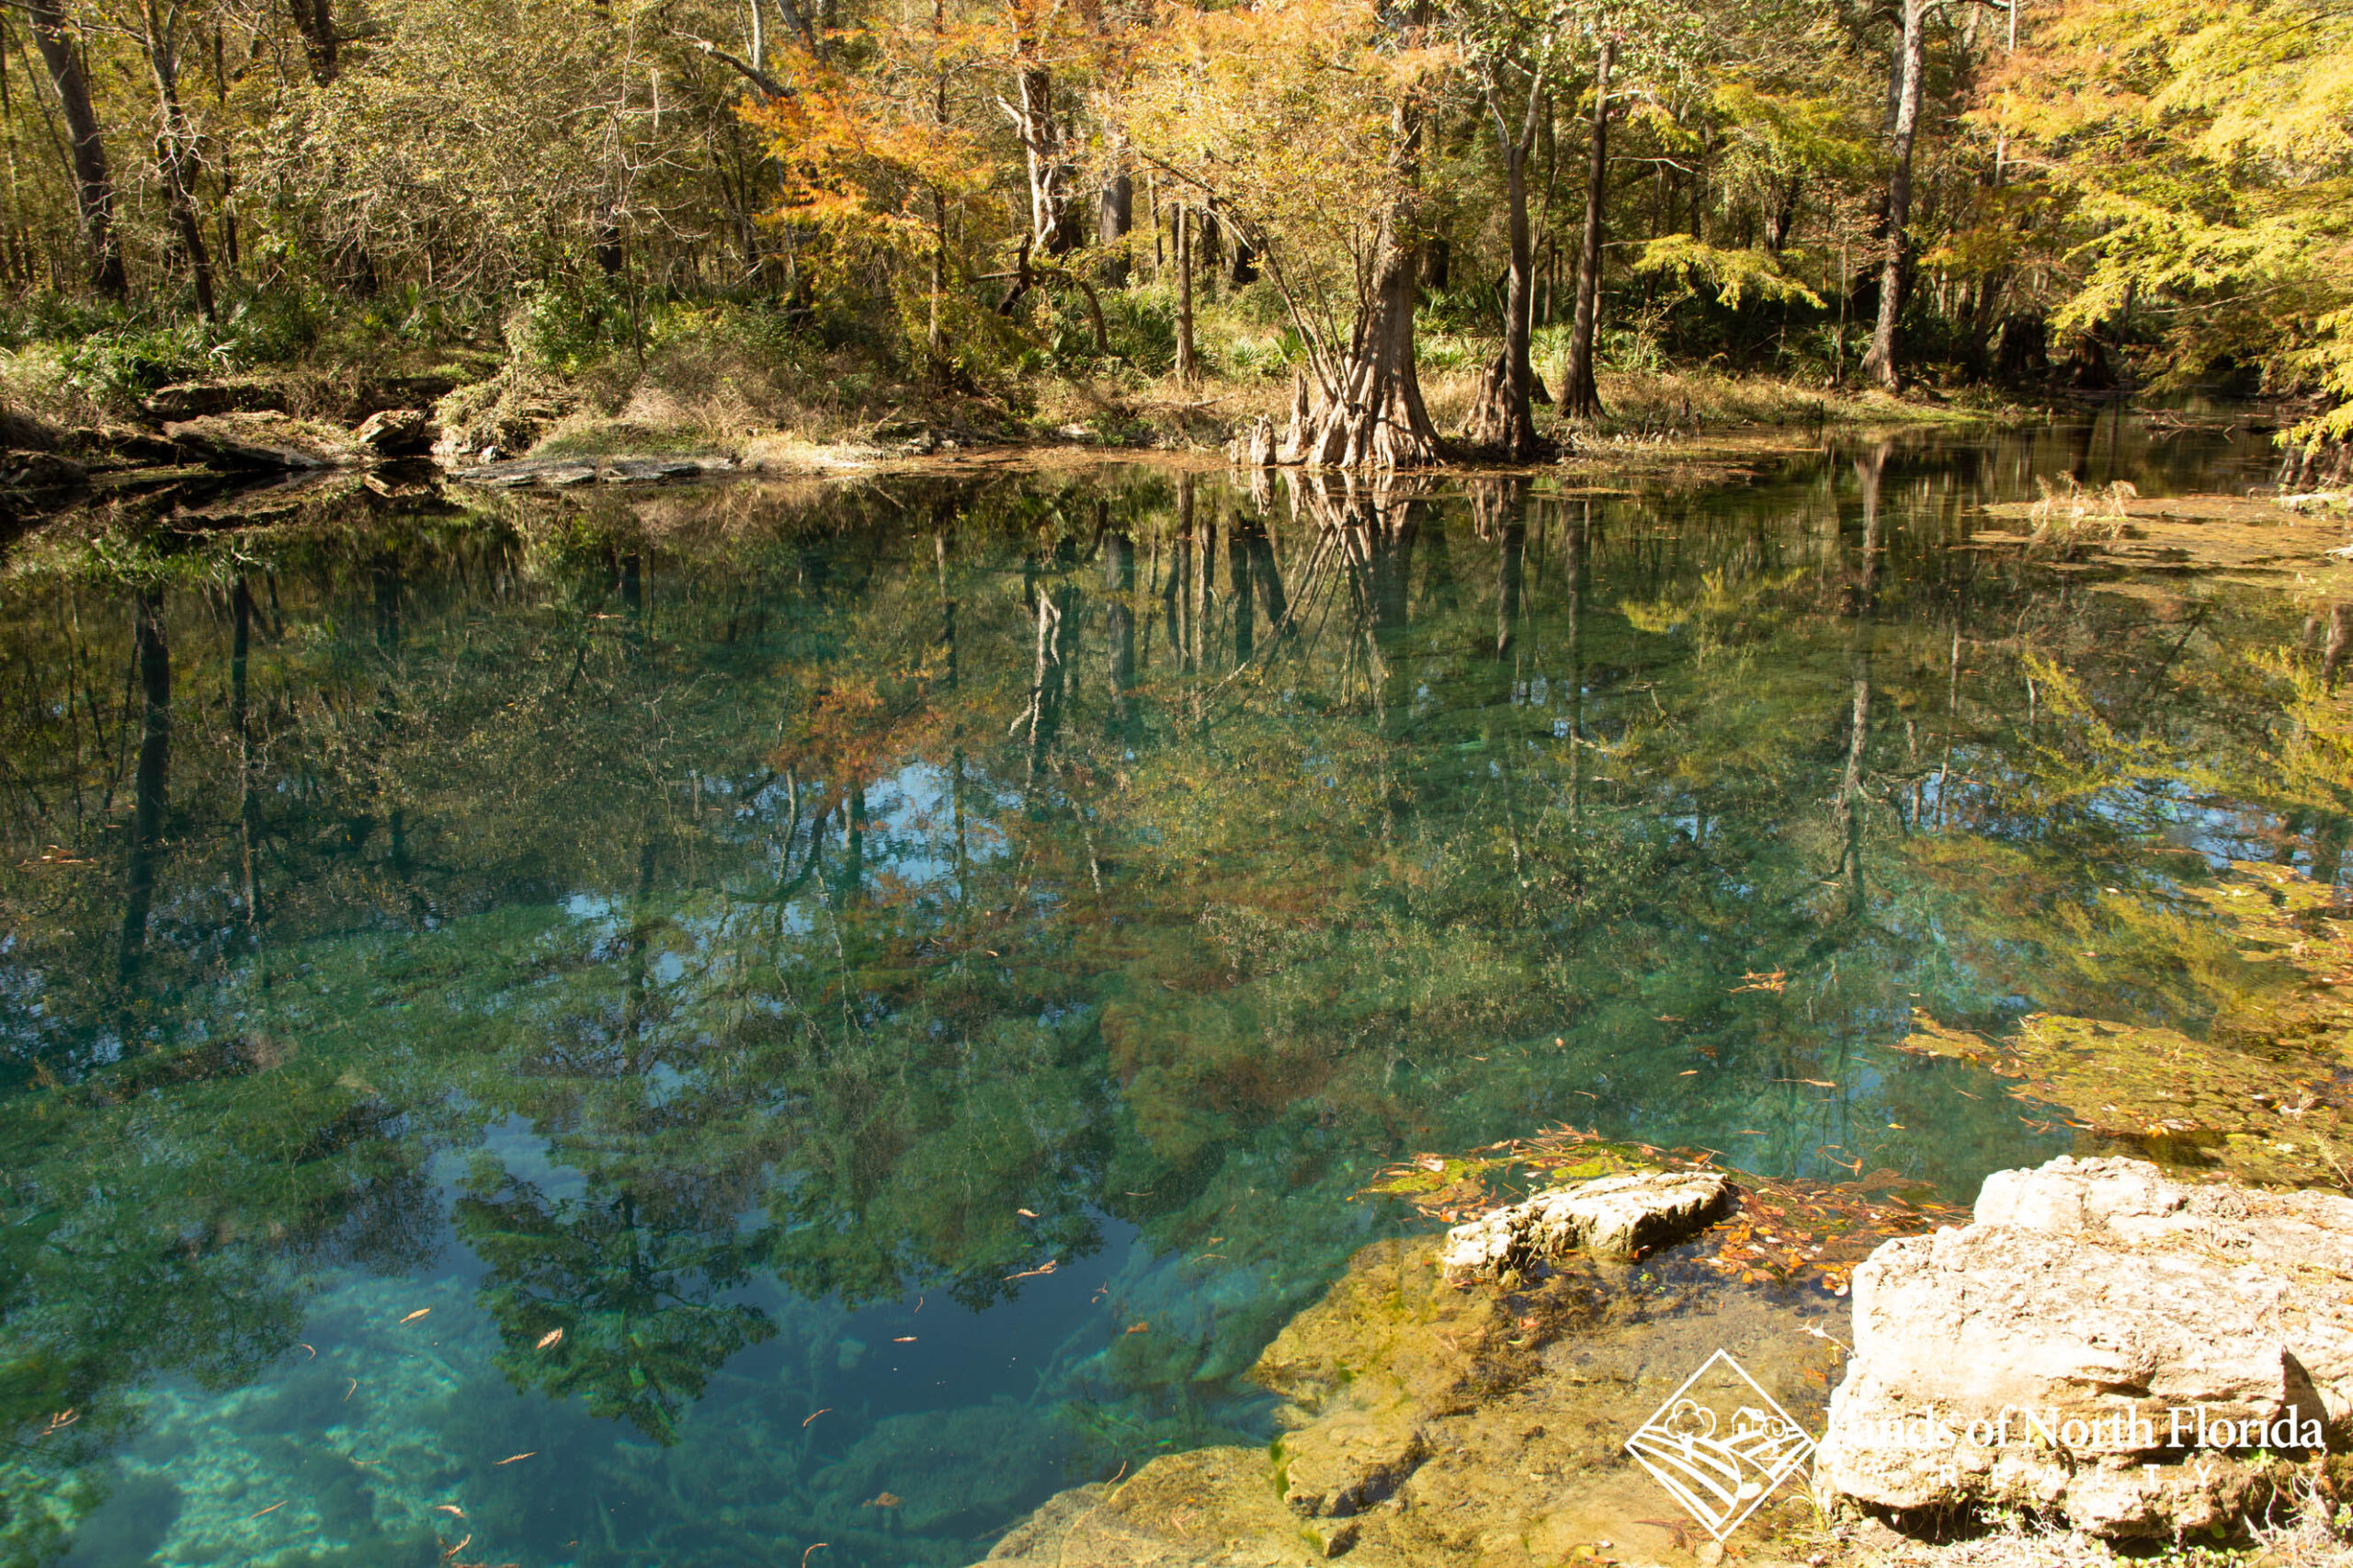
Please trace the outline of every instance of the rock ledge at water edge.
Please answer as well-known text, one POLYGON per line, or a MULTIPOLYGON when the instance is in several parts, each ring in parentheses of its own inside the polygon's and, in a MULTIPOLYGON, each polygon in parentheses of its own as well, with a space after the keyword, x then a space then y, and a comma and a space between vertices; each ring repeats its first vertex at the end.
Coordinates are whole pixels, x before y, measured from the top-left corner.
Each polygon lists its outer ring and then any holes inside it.
POLYGON ((2110 1536, 2175 1533, 2225 1523, 2262 1502, 2282 1471, 2278 1456, 2307 1457, 2310 1439, 2340 1452, 2353 1437, 2353 1199, 2173 1181, 2143 1161, 2059 1158, 2038 1169, 2000 1172, 1987 1178, 1969 1226, 1885 1243, 1854 1274, 1854 1357, 1834 1397, 1815 1472, 1819 1490, 1897 1512, 2000 1504, 2063 1517, 2076 1528, 2110 1536))
POLYGON ((1711 1171, 1643 1172, 1606 1177, 1544 1192, 1450 1230, 1441 1261, 1447 1281, 1460 1286, 1529 1274, 1538 1265, 1581 1250, 1613 1258, 1630 1258, 1691 1235, 1722 1215, 1734 1199, 1734 1188, 1723 1176, 1711 1171))

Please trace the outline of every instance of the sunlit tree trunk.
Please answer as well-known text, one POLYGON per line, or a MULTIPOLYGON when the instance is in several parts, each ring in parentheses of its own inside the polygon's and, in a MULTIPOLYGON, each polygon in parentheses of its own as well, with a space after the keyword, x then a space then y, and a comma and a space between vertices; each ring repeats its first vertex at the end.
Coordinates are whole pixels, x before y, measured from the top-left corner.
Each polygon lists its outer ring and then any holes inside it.
MULTIPOLYGON (((1316 355, 1316 402, 1294 417, 1281 451, 1282 460, 1312 466, 1388 469, 1427 466, 1443 460, 1443 447, 1424 403, 1415 364, 1415 319, 1421 294, 1418 191, 1427 107, 1419 88, 1401 89, 1391 114, 1394 193, 1381 220, 1347 355, 1316 355)), ((1408 38, 1417 39, 1427 23, 1427 6, 1416 5, 1408 38)))
POLYGON ((1070 175, 1063 134, 1054 119, 1051 72, 1026 58, 1015 75, 1018 105, 1004 105, 1024 146, 1031 214, 1032 247, 1042 256, 1064 256, 1080 243, 1076 224, 1070 210, 1067 189, 1070 175))
POLYGON ((128 292, 127 274, 113 223, 113 187, 100 128, 91 99, 82 55, 63 15, 60 0, 28 0, 32 32, 58 96, 71 142, 71 161, 78 210, 89 254, 89 276, 92 287, 102 295, 121 300, 128 292))
POLYGON ((1586 420, 1602 412, 1593 369, 1602 255, 1608 162, 1607 142, 1609 79, 1614 59, 1614 39, 1603 38, 1595 74, 1595 105, 1591 130, 1586 194, 1574 318, 1561 405, 1563 415, 1586 420))
MULTIPOLYGON (((936 376, 945 370, 942 311, 948 287, 949 261, 948 210, 945 191, 936 183, 930 192, 932 247, 926 343, 928 359, 936 376)), ((949 122, 947 72, 943 71, 933 80, 932 123, 943 130, 949 122)), ((936 49, 944 35, 944 0, 934 0, 930 25, 936 49)), ((753 0, 756 13, 758 0, 753 0)))
POLYGON ((1132 264, 1125 247, 1120 244, 1132 230, 1133 200, 1133 181, 1125 168, 1120 168, 1106 179, 1097 195, 1097 243, 1107 250, 1098 268, 1098 279, 1107 287, 1125 287, 1132 264))
POLYGON ((1912 195, 1913 158, 1921 102, 1925 61, 1925 18, 1927 0, 1904 0, 1901 50, 1901 73, 1891 148, 1891 165, 1885 213, 1885 235, 1877 322, 1871 344, 1862 362, 1865 372, 1885 388, 1894 391, 1902 382, 1900 317, 1909 272, 1908 225, 1912 195))
POLYGON ((1441 460, 1441 443, 1423 401, 1415 358, 1415 316, 1420 295, 1416 247, 1407 239, 1413 214, 1402 207, 1386 220, 1375 252, 1372 289, 1334 384, 1320 387, 1303 420, 1295 418, 1283 448, 1283 460, 1313 466, 1394 468, 1426 466, 1441 460))
POLYGON ((155 153, 175 232, 188 266, 200 314, 210 321, 217 316, 211 259, 196 208, 197 157, 194 134, 178 93, 177 17, 159 11, 157 0, 146 0, 144 43, 159 108, 160 124, 155 153))

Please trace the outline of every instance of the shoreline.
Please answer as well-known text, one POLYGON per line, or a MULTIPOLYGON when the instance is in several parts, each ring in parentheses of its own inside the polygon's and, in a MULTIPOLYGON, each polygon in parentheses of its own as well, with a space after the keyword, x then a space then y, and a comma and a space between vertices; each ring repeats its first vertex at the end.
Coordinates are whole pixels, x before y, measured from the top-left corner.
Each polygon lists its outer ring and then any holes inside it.
MULTIPOLYGON (((1288 384, 1267 377, 1195 384, 1048 382, 996 398, 907 391, 880 410, 774 409, 765 420, 740 407, 720 419, 649 384, 616 400, 585 383, 532 375, 511 361, 485 373, 260 371, 157 387, 133 403, 57 387, 17 385, 0 403, 0 499, 20 517, 65 509, 83 492, 111 494, 170 483, 185 470, 264 481, 429 457, 449 479, 530 464, 554 471, 691 463, 710 471, 782 479, 1127 460, 1205 468, 1228 466, 1228 442, 1259 417, 1280 417, 1288 384)), ((2013 428, 2066 419, 2063 404, 1983 401, 1921 391, 1904 397, 1772 380, 1673 373, 1605 376, 1605 415, 1574 432, 1540 416, 1548 456, 1513 464, 1457 445, 1443 464, 1391 473, 1437 478, 1634 467, 1791 449, 1809 433, 2013 428)), ((2270 415, 2234 409, 2194 423, 2227 425, 2270 415)))

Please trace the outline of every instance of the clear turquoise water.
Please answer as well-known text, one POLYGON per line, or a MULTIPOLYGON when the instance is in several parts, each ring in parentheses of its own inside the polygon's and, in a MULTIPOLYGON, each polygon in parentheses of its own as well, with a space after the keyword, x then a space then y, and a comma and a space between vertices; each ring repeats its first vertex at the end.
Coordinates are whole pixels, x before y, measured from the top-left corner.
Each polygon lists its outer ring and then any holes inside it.
POLYGON ((149 527, 17 541, 0 594, 0 1562, 388 1564, 467 1563, 699 1565, 965 1563, 1046 1494, 1182 1446, 1266 1438, 1266 1403, 1238 1374, 1358 1245, 1413 1217, 1353 1195, 1385 1163, 1573 1122, 1790 1175, 1889 1169, 1966 1201, 1984 1172, 2071 1148, 1975 1071, 1893 1052, 1915 1009, 1986 1028, 2039 1006, 2198 1028, 2208 1001, 2178 975, 2119 971, 2075 952, 2068 911, 2239 856, 2339 874, 2344 820, 2268 794, 2261 762, 2278 718, 2235 671, 2306 634, 2300 608, 2258 591, 2159 582, 2154 597, 1957 546, 2039 473, 2131 478, 2145 494, 2245 485, 2268 456, 2253 437, 2154 437, 2132 426, 1824 449, 1719 484, 1631 477, 1609 491, 1455 480, 1420 494, 1312 498, 1149 469, 860 482, 817 498, 744 488, 442 503, 359 497, 247 529, 149 527), (2221 785, 2191 794, 2086 741, 2085 712, 2141 744, 2209 758, 2221 785))

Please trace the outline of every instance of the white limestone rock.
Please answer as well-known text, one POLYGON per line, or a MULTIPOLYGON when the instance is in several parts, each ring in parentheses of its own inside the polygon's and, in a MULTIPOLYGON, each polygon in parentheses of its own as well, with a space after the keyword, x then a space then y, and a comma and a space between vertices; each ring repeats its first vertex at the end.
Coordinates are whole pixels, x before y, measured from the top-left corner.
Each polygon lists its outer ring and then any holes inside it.
POLYGON ((1834 1398, 1815 1473, 1819 1489, 1897 1511, 2005 1504, 2063 1516, 2076 1528, 2109 1536, 2181 1532, 2228 1520, 2259 1493, 2258 1447, 2299 1452, 2310 1439, 2335 1450, 2353 1437, 2353 1199, 2171 1181, 2143 1161, 2066 1158, 1987 1178, 1969 1227, 1885 1243, 1854 1274, 1854 1357, 1834 1398))
POLYGON ((1609 1256, 1632 1257, 1695 1233, 1728 1210, 1734 1194, 1731 1183, 1714 1171, 1643 1173, 1605 1177, 1541 1193, 1450 1231, 1441 1261, 1448 1281, 1461 1286, 1515 1272, 1526 1275, 1535 1264, 1581 1249, 1609 1256))

